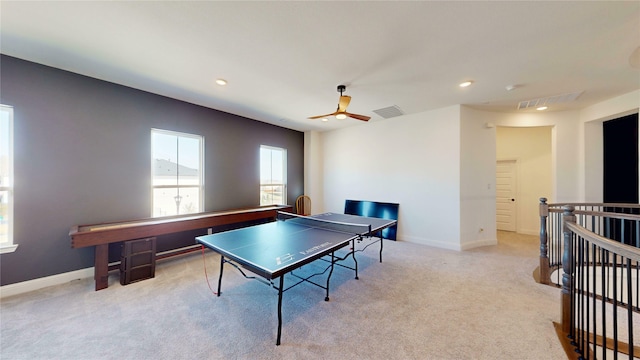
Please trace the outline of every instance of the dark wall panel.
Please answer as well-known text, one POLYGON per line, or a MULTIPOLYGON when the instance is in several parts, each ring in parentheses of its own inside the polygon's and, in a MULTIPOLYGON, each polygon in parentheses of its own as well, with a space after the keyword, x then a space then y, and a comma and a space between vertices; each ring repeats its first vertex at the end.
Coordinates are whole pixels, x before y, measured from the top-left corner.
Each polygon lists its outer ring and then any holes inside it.
POLYGON ((0 255, 1 286, 93 266, 93 249, 71 249, 68 233, 70 226, 150 217, 150 128, 157 128, 204 135, 205 141, 205 211, 211 211, 254 206, 259 205, 259 146, 263 144, 285 148, 288 152, 288 203, 292 204, 303 191, 303 167, 304 133, 291 130, 161 96, 2 55, 0 59, 0 103, 14 107, 15 185, 15 217, 14 240, 19 246, 16 252, 0 255))
POLYGON ((637 204, 639 188, 638 179, 638 114, 633 114, 618 119, 607 121, 603 123, 603 170, 604 178, 603 201, 606 203, 630 203, 637 204))
MULTIPOLYGON (((612 120, 603 123, 603 174, 604 178, 603 201, 607 203, 625 203, 638 204, 639 197, 638 136, 638 114, 634 114, 612 120)), ((635 222, 616 219, 609 219, 604 226, 608 237, 627 244, 634 244, 636 240, 637 228, 635 222)), ((637 211, 612 207, 604 210, 612 212, 624 212, 637 214, 637 211)))

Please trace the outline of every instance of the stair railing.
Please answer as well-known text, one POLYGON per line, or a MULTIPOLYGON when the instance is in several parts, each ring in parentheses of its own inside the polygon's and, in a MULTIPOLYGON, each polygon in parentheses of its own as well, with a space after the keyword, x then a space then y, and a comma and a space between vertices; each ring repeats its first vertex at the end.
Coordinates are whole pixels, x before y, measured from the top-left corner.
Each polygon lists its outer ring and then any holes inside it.
POLYGON ((633 343, 639 341, 640 335, 633 336, 635 331, 640 333, 639 304, 640 274, 638 254, 640 245, 640 204, 600 203, 569 203, 547 204, 547 198, 540 198, 540 251, 539 282, 560 287, 562 296, 562 322, 560 331, 564 332, 582 358, 618 358, 618 354, 630 354, 640 358, 640 348, 633 343))
POLYGON ((640 214, 640 204, 602 203, 564 203, 548 204, 546 198, 540 198, 539 210, 540 220, 540 247, 539 282, 545 284, 554 284, 559 287, 561 283, 561 271, 563 251, 563 242, 562 215, 564 206, 573 206, 578 217, 576 222, 599 235, 640 249, 640 217, 618 218, 605 216, 607 213, 624 214, 640 214))

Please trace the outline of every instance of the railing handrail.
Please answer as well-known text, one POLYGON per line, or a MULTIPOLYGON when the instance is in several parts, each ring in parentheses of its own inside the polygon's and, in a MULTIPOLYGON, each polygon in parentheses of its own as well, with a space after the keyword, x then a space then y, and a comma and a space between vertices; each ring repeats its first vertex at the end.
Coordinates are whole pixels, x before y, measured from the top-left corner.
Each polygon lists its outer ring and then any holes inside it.
POLYGON ((572 212, 576 215, 588 215, 597 216, 605 218, 640 221, 640 214, 633 214, 621 213, 607 212, 588 210, 579 210, 577 209, 572 212))
POLYGON ((640 261, 640 248, 633 247, 604 237, 596 234, 580 225, 568 221, 565 226, 574 233, 597 246, 615 254, 623 256, 634 261, 640 261))
MULTIPOLYGON (((625 239, 629 240, 629 233, 635 240, 635 246, 640 248, 640 235, 635 237, 636 231, 640 231, 640 204, 618 203, 598 203, 594 202, 584 203, 570 202, 548 204, 546 198, 542 197, 539 204, 540 226, 540 251, 539 282, 543 284, 551 284, 551 276, 558 276, 555 283, 559 285, 559 271, 554 273, 554 269, 559 269, 561 262, 562 247, 561 230, 561 219, 565 207, 571 207, 573 216, 578 216, 578 224, 583 222, 579 219, 596 218, 605 221, 600 228, 608 233, 598 233, 609 237, 609 231, 613 231, 614 236, 620 236, 620 225, 631 230, 625 232, 625 239)), ((620 242, 633 246, 633 243, 616 238, 620 242)), ((592 227, 596 223, 591 220, 592 227)))
MULTIPOLYGON (((633 313, 638 311, 638 290, 637 280, 640 269, 640 249, 637 241, 640 228, 640 215, 603 211, 598 211, 610 206, 605 206, 591 209, 585 204, 565 204, 560 208, 549 209, 544 198, 540 198, 540 213, 541 225, 540 236, 541 248, 548 248, 547 243, 551 240, 557 253, 562 253, 562 258, 560 262, 562 275, 561 298, 561 330, 570 340, 576 352, 590 359, 592 351, 595 359, 595 348, 599 345, 603 355, 606 350, 613 350, 615 359, 618 353, 626 354, 630 358, 634 358, 639 349, 634 346, 633 313), (625 243, 628 234, 636 238, 636 246, 625 243), (607 305, 614 308, 612 317, 607 317, 605 309, 607 305), (599 316, 596 308, 596 301, 601 301, 601 310, 599 316), (606 329, 611 325, 613 330, 611 339, 606 329), (600 233, 602 223, 606 223, 605 232, 600 233), (547 231, 547 221, 553 227, 551 232, 547 231), (621 316, 626 316, 626 321, 617 321, 621 316), (598 340, 598 328, 601 332, 602 340, 598 340), (597 276, 595 267, 600 267, 597 276), (625 332, 626 338, 620 337, 625 332), (561 233, 562 239, 557 238, 561 233)), ((549 258, 540 254, 541 271, 543 265, 550 266, 549 258)))
POLYGON ((612 207, 621 207, 636 208, 640 208, 640 204, 622 203, 588 203, 568 202, 562 203, 548 203, 546 206, 556 208, 566 206, 591 206, 612 207))

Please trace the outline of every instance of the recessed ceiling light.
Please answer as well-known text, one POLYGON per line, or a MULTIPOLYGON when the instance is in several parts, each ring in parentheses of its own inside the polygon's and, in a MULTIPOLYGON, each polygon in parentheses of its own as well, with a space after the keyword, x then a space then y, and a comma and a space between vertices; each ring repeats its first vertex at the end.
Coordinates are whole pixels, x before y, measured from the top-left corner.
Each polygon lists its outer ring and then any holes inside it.
POLYGON ((474 82, 472 81, 466 81, 461 83, 460 82, 459 86, 464 88, 465 87, 471 86, 470 85, 474 82))
POLYGON ((227 81, 221 78, 217 79, 216 78, 216 83, 219 85, 223 86, 227 84, 227 81))
POLYGON ((322 118, 321 121, 324 122, 328 122, 328 119, 326 118, 322 118))
POLYGON ((541 107, 537 107, 536 110, 541 111, 546 110, 549 108, 546 106, 539 106, 541 107))

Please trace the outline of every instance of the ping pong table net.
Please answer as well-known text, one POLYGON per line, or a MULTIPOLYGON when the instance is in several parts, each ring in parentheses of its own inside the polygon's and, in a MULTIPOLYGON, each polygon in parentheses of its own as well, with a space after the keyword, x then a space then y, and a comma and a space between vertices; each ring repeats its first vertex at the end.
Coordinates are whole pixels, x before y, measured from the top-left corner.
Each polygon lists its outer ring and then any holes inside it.
POLYGON ((366 235, 371 233, 371 225, 341 222, 322 219, 278 211, 277 214, 277 220, 295 223, 304 226, 332 231, 342 232, 343 233, 357 235, 366 235))

